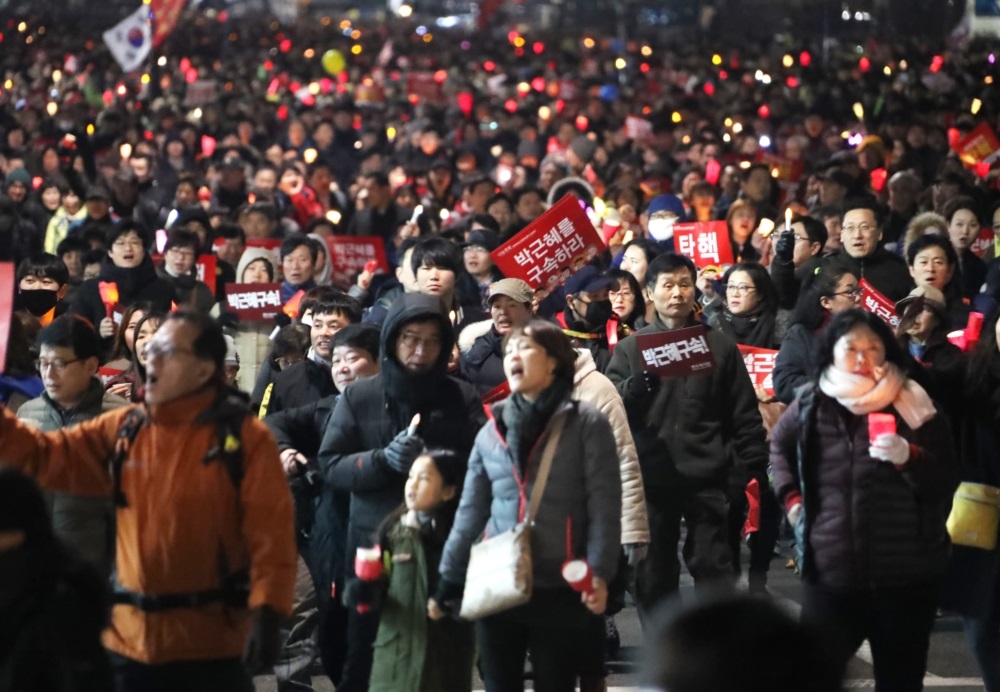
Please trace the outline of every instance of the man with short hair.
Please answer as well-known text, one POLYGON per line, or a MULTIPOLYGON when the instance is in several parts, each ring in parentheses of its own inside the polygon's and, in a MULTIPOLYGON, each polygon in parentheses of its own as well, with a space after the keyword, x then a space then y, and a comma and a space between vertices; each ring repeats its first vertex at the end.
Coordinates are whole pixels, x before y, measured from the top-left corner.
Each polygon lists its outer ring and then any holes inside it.
MULTIPOLYGON (((44 432, 58 430, 96 417, 106 412, 129 404, 125 399, 106 392, 97 374, 103 349, 100 339, 93 326, 78 316, 67 315, 57 318, 39 332, 38 341, 40 348, 38 367, 45 389, 41 396, 25 403, 18 409, 17 417, 44 432)), ((110 572, 112 557, 108 537, 114 522, 111 498, 94 497, 63 492, 47 491, 46 502, 56 535, 106 575, 110 572)))
POLYGON ((770 267, 772 278, 778 291, 779 307, 785 309, 793 309, 797 301, 802 284, 807 277, 815 273, 820 266, 823 249, 827 241, 827 229, 820 220, 807 216, 799 216, 792 219, 789 232, 780 232, 775 248, 775 258, 770 267))
POLYGON ((116 689, 122 692, 145 692, 152 689, 210 689, 221 692, 247 692, 253 689, 250 676, 270 668, 277 654, 279 617, 290 610, 295 568, 292 505, 272 436, 222 382, 226 346, 221 327, 208 317, 186 308, 170 314, 148 345, 145 404, 116 409, 77 425, 43 433, 19 421, 7 408, 0 408, 0 454, 4 462, 36 478, 43 487, 116 500, 115 578, 111 624, 102 637, 115 669, 116 689))
MULTIPOLYGON (((373 547, 378 526, 403 502, 403 488, 411 465, 424 448, 449 447, 462 459, 468 458, 475 436, 486 420, 478 394, 470 384, 447 375, 454 339, 450 320, 441 302, 430 295, 403 294, 391 308, 380 333, 381 373, 355 382, 342 393, 331 416, 318 456, 325 481, 338 490, 351 492, 349 529, 345 556, 349 565, 358 547, 373 547), (415 434, 407 428, 417 422, 415 434)), ((338 692, 366 691, 371 670, 372 646, 378 627, 378 614, 349 612, 347 659, 342 679, 335 684, 338 692)))
POLYGON ((882 237, 882 225, 881 212, 875 203, 865 200, 853 200, 845 203, 842 221, 842 248, 824 259, 822 267, 836 266, 851 272, 859 280, 864 279, 892 302, 896 302, 907 296, 914 285, 904 260, 884 249, 880 244, 882 237))
POLYGON ((683 553, 688 568, 698 587, 716 583, 724 588, 732 585, 734 557, 727 541, 727 494, 732 456, 752 474, 763 474, 768 464, 768 451, 756 395, 737 345, 717 329, 706 328, 705 337, 716 365, 712 371, 667 379, 650 372, 639 349, 637 335, 659 333, 700 325, 694 314, 696 270, 690 258, 666 252, 651 261, 645 278, 656 310, 653 323, 618 343, 606 374, 620 392, 627 411, 642 470, 651 537, 647 559, 636 568, 636 599, 644 615, 679 588, 680 567, 677 551, 682 516, 687 530, 683 553))
POLYGON ((281 286, 281 299, 284 304, 300 291, 309 291, 317 285, 314 279, 315 266, 318 259, 318 249, 312 239, 305 235, 297 233, 289 236, 281 243, 280 252, 284 280, 281 286))
POLYGON ((462 245, 464 266, 467 274, 462 275, 471 278, 469 292, 472 293, 472 283, 475 287, 475 291, 480 297, 483 309, 488 310, 488 300, 492 283, 503 278, 502 274, 495 266, 489 254, 499 246, 499 239, 495 232, 487 230, 473 230, 466 234, 466 242, 462 245))
POLYGON ((164 247, 164 258, 157 266, 157 275, 173 286, 178 305, 186 306, 208 313, 215 304, 215 298, 208 285, 197 279, 196 268, 200 243, 197 234, 182 227, 171 229, 164 247))
POLYGON ((593 358, 599 372, 604 373, 610 361, 611 353, 607 338, 607 325, 614 315, 609 295, 612 280, 593 265, 586 265, 567 279, 564 286, 565 302, 565 309, 556 315, 556 320, 564 328, 564 332, 573 339, 575 348, 588 350, 593 358))
MULTIPOLYGON (((488 331, 475 339, 467 351, 461 352, 460 367, 462 374, 484 394, 494 389, 507 380, 503 368, 503 341, 512 330, 524 326, 532 317, 533 289, 522 279, 508 278, 494 282, 489 288, 488 309, 492 320, 488 331)), ((469 337, 461 335, 460 344, 469 337)))
POLYGON ((431 237, 419 241, 414 247, 411 259, 411 266, 419 292, 439 299, 450 316, 457 335, 468 324, 482 320, 486 317, 476 297, 466 295, 460 290, 459 279, 464 269, 461 251, 454 243, 442 237, 431 237))

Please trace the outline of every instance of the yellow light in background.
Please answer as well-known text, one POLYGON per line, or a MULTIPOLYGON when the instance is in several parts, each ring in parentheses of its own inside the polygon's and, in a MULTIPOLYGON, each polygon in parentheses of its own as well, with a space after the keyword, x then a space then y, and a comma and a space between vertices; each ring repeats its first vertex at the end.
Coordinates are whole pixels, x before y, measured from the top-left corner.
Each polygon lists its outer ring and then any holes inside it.
POLYGON ((627 61, 622 57, 617 58, 615 63, 616 69, 621 70, 625 69, 627 65, 627 61))
POLYGON ((782 62, 783 66, 787 68, 791 68, 794 64, 794 59, 792 55, 788 54, 783 56, 782 62))
POLYGON ((386 130, 386 134, 387 138, 391 141, 395 139, 397 132, 396 128, 392 126, 388 126, 386 130))
POLYGON ((128 159, 132 152, 132 145, 127 142, 120 144, 120 155, 122 159, 128 159))
POLYGON ((94 124, 93 123, 89 123, 86 128, 86 132, 89 136, 90 135, 94 134, 95 130, 94 124))
POLYGON ((524 38, 520 36, 519 36, 514 40, 513 45, 517 48, 522 48, 525 44, 526 43, 524 38))
POLYGON ((845 130, 841 132, 841 135, 842 139, 849 139, 850 135, 850 132, 845 130))
POLYGON ((583 40, 584 47, 588 49, 592 49, 596 45, 594 39, 586 36, 583 40))
POLYGON ((412 6, 405 4, 398 9, 398 15, 401 17, 406 18, 411 16, 413 11, 412 6))
POLYGON ((307 48, 303 53, 304 58, 306 59, 310 59, 314 58, 315 54, 315 50, 312 48, 307 48))
POLYGON ((678 123, 682 122, 682 116, 680 112, 676 111, 674 111, 671 116, 671 119, 673 123, 678 123))
POLYGON ((62 77, 62 72, 57 69, 52 71, 52 79, 53 83, 57 84, 61 81, 62 77))
POLYGON ((852 110, 855 116, 858 120, 863 120, 864 116, 864 107, 859 101, 853 104, 852 110))
POLYGON ((362 46, 360 45, 354 45, 351 50, 352 54, 357 55, 361 54, 362 52, 362 46))
POLYGON ((978 98, 974 98, 971 104, 971 113, 974 115, 978 114, 982 106, 982 101, 978 98))
POLYGON ((316 160, 318 156, 318 151, 314 148, 308 148, 303 151, 303 159, 307 165, 312 163, 316 160))
POLYGON ((491 154, 494 158, 498 158, 503 152, 503 147, 500 145, 495 145, 490 150, 491 154))
POLYGON ((908 69, 908 65, 906 60, 901 60, 899 64, 899 69, 903 71, 907 70, 908 69))
POLYGON ((4 83, 3 87, 5 88, 3 89, 9 90, 13 88, 13 82, 11 79, 7 79, 4 83))
POLYGON ((718 54, 714 54, 711 60, 713 65, 718 66, 722 64, 722 56, 718 54))
POLYGON ((732 127, 733 123, 733 122, 732 118, 728 117, 724 120, 724 126, 728 128, 728 127, 732 127))
POLYGON ((686 145, 690 143, 691 139, 690 135, 684 135, 682 138, 682 144, 686 145))
POLYGON ((538 117, 543 120, 549 120, 552 114, 550 106, 546 106, 542 105, 538 110, 538 117))
POLYGON ((317 82, 313 82, 309 84, 308 89, 309 93, 315 96, 319 94, 321 90, 321 85, 317 82))
POLYGON ((598 217, 603 217, 606 210, 606 205, 604 201, 599 197, 595 197, 593 201, 593 207, 594 211, 598 217))
POLYGON ((55 101, 51 101, 47 103, 46 110, 49 116, 55 116, 58 111, 58 105, 55 101))
POLYGON ((363 33, 359 30, 356 29, 352 31, 351 36, 352 40, 357 40, 361 38, 362 34, 363 33))
POLYGON ((21 21, 18 26, 18 32, 23 33, 27 30, 27 26, 26 22, 21 21))
POLYGON ((641 50, 641 54, 645 57, 647 57, 651 56, 653 51, 651 47, 647 45, 648 46, 643 46, 641 50))
POLYGON ((722 137, 723 141, 727 143, 731 141, 731 137, 729 133, 724 133, 722 137))
POLYGON ((351 27, 351 21, 346 19, 341 21, 339 26, 343 30, 345 30, 351 27))
POLYGON ((151 80, 151 76, 147 73, 144 73, 140 78, 140 82, 143 84, 149 84, 151 80))
POLYGON ((157 65, 161 67, 162 67, 166 66, 168 61, 167 60, 166 56, 161 56, 157 61, 157 65))
POLYGON ((885 76, 891 76, 892 74, 892 70, 890 66, 886 65, 883 69, 883 72, 885 76))
POLYGON ((335 225, 339 224, 342 218, 342 215, 340 211, 332 209, 326 213, 325 218, 331 223, 335 225))
POLYGON ((741 132, 743 128, 742 124, 738 122, 734 122, 732 126, 732 129, 735 134, 739 134, 741 132))
POLYGON ((433 35, 429 33, 428 33, 424 35, 423 40, 426 43, 430 43, 433 39, 433 35))
POLYGON ((440 212, 440 220, 445 221, 449 218, 450 214, 450 213, 448 209, 442 209, 440 212))
POLYGON ((747 169, 750 167, 751 163, 750 161, 741 161, 739 165, 740 169, 747 169))
POLYGON ((992 84, 993 82, 993 77, 988 75, 984 79, 984 83, 987 84, 992 84))

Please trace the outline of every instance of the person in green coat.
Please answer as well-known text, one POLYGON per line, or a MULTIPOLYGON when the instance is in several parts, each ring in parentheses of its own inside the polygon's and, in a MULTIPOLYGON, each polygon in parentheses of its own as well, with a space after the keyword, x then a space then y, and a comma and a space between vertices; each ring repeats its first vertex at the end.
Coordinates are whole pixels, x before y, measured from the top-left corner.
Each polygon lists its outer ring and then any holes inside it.
MULTIPOLYGON (((437 621, 427 618, 427 602, 437 585, 440 558, 453 521, 466 463, 450 450, 424 450, 412 464, 405 487, 405 503, 383 523, 377 548, 367 551, 365 555, 376 562, 348 584, 347 595, 348 606, 361 610, 380 610, 380 623, 374 647, 374 660, 368 692, 471 692, 475 641, 473 624, 448 617, 437 621)), ((364 559, 360 550, 356 566, 364 559)))

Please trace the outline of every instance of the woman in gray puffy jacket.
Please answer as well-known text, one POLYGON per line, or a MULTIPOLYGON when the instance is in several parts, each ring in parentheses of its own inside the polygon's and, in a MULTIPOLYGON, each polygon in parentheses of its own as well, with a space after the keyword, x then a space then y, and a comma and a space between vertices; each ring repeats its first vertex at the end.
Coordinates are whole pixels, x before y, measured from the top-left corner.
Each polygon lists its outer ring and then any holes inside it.
POLYGON ((476 437, 455 522, 446 544, 440 566, 441 582, 429 605, 430 615, 440 617, 462 594, 471 546, 485 532, 490 537, 511 529, 523 520, 555 416, 566 417, 531 536, 534 591, 529 603, 477 621, 483 680, 487 691, 521 690, 526 651, 531 653, 536 691, 573 691, 584 660, 601 653, 594 651, 595 631, 602 633, 608 583, 616 573, 621 534, 621 486, 614 435, 605 417, 590 404, 571 401, 576 355, 569 341, 557 326, 537 319, 509 334, 504 347, 504 367, 513 395, 492 407, 490 419, 476 437), (564 562, 585 559, 594 575, 590 593, 579 594, 571 589, 560 573, 564 562))

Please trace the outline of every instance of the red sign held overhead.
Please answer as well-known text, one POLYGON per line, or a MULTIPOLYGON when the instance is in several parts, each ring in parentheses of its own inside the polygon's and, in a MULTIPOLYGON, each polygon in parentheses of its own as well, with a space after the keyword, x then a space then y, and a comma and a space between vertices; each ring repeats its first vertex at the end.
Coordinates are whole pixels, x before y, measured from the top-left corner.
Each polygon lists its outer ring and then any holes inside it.
POLYGON ((994 234, 991 228, 987 227, 981 229, 979 234, 973 242, 969 249, 977 256, 982 258, 988 249, 993 246, 995 242, 994 238, 994 234))
POLYGON ((773 372, 778 350, 759 348, 738 344, 739 349, 743 357, 748 372, 755 388, 762 387, 767 394, 774 395, 773 372))
POLYGON ((990 126, 986 123, 981 123, 965 137, 961 139, 955 144, 954 149, 966 166, 975 169, 979 163, 992 164, 1000 155, 1000 140, 990 126))
POLYGON ((226 298, 229 311, 236 313, 241 321, 252 322, 268 321, 274 318, 282 309, 280 283, 256 283, 252 284, 238 283, 226 283, 226 298))
POLYGON ((331 284, 348 289, 354 282, 358 274, 371 262, 376 262, 374 274, 390 272, 383 240, 379 237, 331 235, 326 238, 331 269, 331 284))
POLYGON ((894 330, 898 327, 900 320, 895 311, 895 304, 887 297, 876 289, 866 280, 863 279, 859 283, 862 293, 862 308, 867 311, 877 315, 894 330))
POLYGON ((725 221, 682 223, 674 225, 674 243, 677 252, 692 259, 696 266, 700 269, 710 265, 730 264, 734 262, 727 224, 725 221))
POLYGON ((702 325, 651 333, 637 333, 636 337, 639 350, 647 369, 662 378, 673 378, 712 372, 716 367, 714 357, 708 342, 706 328, 702 325))
POLYGON ((11 322, 13 311, 15 268, 14 263, 0 263, 0 373, 4 373, 6 366, 6 356, 9 339, 11 322))
POLYGON ((576 272, 604 249, 605 245, 580 202, 574 195, 568 194, 524 229, 491 253, 494 264, 506 277, 523 279, 534 288, 552 289, 559 281, 576 272))

